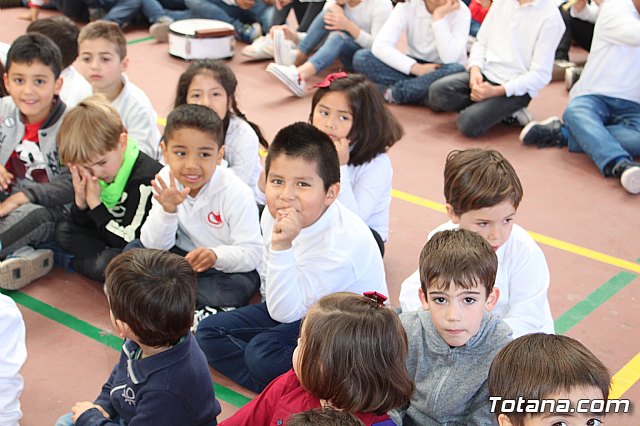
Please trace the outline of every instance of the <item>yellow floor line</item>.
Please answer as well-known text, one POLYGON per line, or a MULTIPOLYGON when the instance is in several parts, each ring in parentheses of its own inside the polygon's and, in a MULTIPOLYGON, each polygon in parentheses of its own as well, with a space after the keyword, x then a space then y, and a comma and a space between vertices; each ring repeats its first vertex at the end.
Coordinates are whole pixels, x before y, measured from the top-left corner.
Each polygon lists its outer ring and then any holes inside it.
POLYGON ((612 385, 609 397, 611 399, 618 399, 640 379, 640 352, 634 357, 630 361, 615 374, 612 380, 612 385))

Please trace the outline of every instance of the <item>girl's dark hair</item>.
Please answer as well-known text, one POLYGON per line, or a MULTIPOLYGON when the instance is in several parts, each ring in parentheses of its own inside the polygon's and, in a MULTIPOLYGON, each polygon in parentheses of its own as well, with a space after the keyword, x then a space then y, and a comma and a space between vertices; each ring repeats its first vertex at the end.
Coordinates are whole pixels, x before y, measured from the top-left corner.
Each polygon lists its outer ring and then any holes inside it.
POLYGON ((348 164, 356 166, 367 163, 380 154, 385 152, 403 136, 404 132, 402 126, 385 105, 382 95, 378 92, 370 81, 360 74, 350 74, 346 77, 333 80, 328 87, 320 88, 314 93, 309 120, 312 124, 313 112, 320 101, 329 91, 339 91, 344 93, 347 97, 353 117, 353 123, 348 138, 353 146, 348 164))
MULTIPOLYGON (((224 89, 231 104, 229 111, 248 123, 257 135, 260 143, 265 149, 268 148, 268 143, 261 131, 258 125, 248 120, 245 115, 238 108, 235 94, 237 86, 237 80, 232 70, 223 61, 207 59, 193 61, 190 65, 181 75, 178 82, 174 104, 174 108, 187 103, 187 93, 192 80, 196 75, 205 74, 211 75, 224 89)), ((226 135, 230 120, 230 116, 228 113, 223 121, 225 134, 226 135)))
MULTIPOLYGON (((4 85, 4 79, 2 78, 0 78, 0 97, 3 97, 8 95, 8 93, 4 85)), ((5 71, 5 69, 3 64, 0 60, 0 75, 4 75, 5 71)))
POLYGON ((337 292, 322 298, 312 306, 303 322, 299 352, 299 379, 303 387, 317 398, 328 400, 335 408, 351 413, 369 413, 382 414, 394 408, 408 405, 415 387, 406 370, 408 346, 406 333, 397 314, 384 306, 380 306, 370 298, 353 293, 337 292))

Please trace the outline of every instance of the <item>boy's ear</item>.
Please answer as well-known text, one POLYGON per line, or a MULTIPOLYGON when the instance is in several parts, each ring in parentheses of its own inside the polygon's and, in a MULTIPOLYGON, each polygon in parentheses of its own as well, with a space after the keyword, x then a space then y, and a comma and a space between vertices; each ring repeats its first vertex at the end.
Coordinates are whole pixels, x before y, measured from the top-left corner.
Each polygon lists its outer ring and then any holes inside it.
POLYGON ((161 140, 160 145, 163 158, 165 164, 168 164, 167 145, 165 139, 161 140))
POLYGON ((125 149, 127 145, 128 137, 128 135, 126 131, 120 134, 119 137, 118 145, 123 149, 125 149))
POLYGON ((220 165, 224 157, 225 147, 223 144, 218 150, 217 160, 216 164, 219 165, 220 165))
POLYGON ((426 295, 424 293, 421 287, 418 289, 418 293, 422 306, 423 310, 429 311, 429 306, 426 295))
POLYGON ((489 294, 485 305, 485 310, 490 311, 494 309, 499 299, 500 293, 500 289, 494 286, 492 290, 489 294))
POLYGON ((3 74, 3 80, 5 88, 9 91, 8 76, 6 72, 4 73, 3 74))
POLYGON ((506 414, 500 414, 498 417, 498 422, 499 426, 513 426, 512 422, 510 420, 506 414))
POLYGON ((128 68, 129 61, 129 57, 128 56, 124 56, 126 57, 122 59, 120 64, 120 68, 121 72, 126 72, 126 71, 128 68))
MULTIPOLYGON (((58 96, 63 85, 63 79, 62 77, 58 77, 54 84, 54 94, 58 96)), ((6 88, 6 83, 5 86, 6 88)))
POLYGON ((328 189, 325 196, 325 205, 328 206, 332 204, 338 197, 340 190, 340 184, 341 183, 337 182, 333 184, 328 188, 328 189))
POLYGON ((459 224, 460 218, 458 215, 456 215, 454 210, 451 204, 447 203, 445 205, 448 218, 455 224, 459 224))
POLYGON ((118 332, 118 335, 124 339, 125 338, 130 337, 131 333, 131 329, 127 323, 121 320, 117 319, 115 319, 115 325, 118 332))

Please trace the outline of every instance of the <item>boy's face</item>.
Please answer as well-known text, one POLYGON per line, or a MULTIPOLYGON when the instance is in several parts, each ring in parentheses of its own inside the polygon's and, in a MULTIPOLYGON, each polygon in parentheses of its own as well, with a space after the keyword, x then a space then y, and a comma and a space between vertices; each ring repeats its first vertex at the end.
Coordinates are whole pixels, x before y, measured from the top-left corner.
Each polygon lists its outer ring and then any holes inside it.
POLYGON ((209 182, 215 171, 217 165, 222 160, 224 153, 224 147, 219 148, 213 137, 206 133, 192 128, 182 128, 172 132, 171 138, 162 142, 162 148, 164 160, 170 167, 171 171, 177 180, 186 188, 190 188, 190 196, 194 197, 205 184, 209 182))
POLYGON ((81 165, 87 169, 91 174, 107 183, 112 183, 116 176, 122 165, 127 144, 127 133, 122 133, 116 148, 103 154, 94 156, 90 162, 81 165))
POLYGON ((128 58, 121 59, 114 45, 106 39, 100 38, 92 39, 86 40, 79 44, 79 53, 78 70, 91 84, 94 93, 100 93, 104 94, 111 100, 116 98, 120 90, 121 78, 121 74, 127 70, 128 58))
POLYGON ((274 218, 279 217, 278 211, 292 207, 301 217, 302 228, 309 226, 317 221, 338 196, 339 190, 339 183, 332 184, 326 192, 323 181, 317 171, 317 166, 315 162, 310 162, 298 157, 292 157, 285 154, 280 154, 271 160, 269 172, 267 178, 265 191, 267 207, 274 218))
POLYGON ((62 78, 56 79, 50 67, 38 61, 34 60, 31 64, 24 62, 14 62, 10 65, 10 69, 4 75, 4 82, 7 89, 17 107, 24 116, 27 123, 36 123, 45 119, 50 113, 53 103, 54 96, 58 94, 62 86, 62 78))
POLYGON ((187 103, 206 106, 213 110, 223 119, 226 117, 229 106, 229 100, 226 92, 220 83, 210 74, 197 74, 192 79, 187 92, 187 103))
POLYGON ((459 225, 460 228, 470 230, 476 232, 488 241, 494 251, 495 251, 506 242, 511 233, 516 210, 511 201, 505 201, 494 206, 471 211, 464 213, 459 216, 454 213, 451 205, 447 204, 447 212, 452 222, 459 225))
MULTIPOLYGON (((603 424, 604 415, 601 413, 556 413, 528 414, 524 422, 524 426, 599 426, 603 424)), ((571 400, 571 407, 575 408, 579 400, 603 400, 602 390, 594 386, 587 387, 574 387, 569 393, 563 392, 557 393, 544 398, 553 400, 564 399, 571 400)), ((501 414, 498 418, 499 426, 514 426, 505 414, 501 414)))
POLYGON ((485 288, 478 285, 468 290, 451 283, 446 290, 435 286, 427 289, 426 299, 422 294, 423 309, 430 311, 433 324, 437 332, 450 347, 457 347, 465 345, 470 339, 478 333, 485 310, 492 310, 496 305, 499 295, 499 290, 495 287, 487 298, 485 288))

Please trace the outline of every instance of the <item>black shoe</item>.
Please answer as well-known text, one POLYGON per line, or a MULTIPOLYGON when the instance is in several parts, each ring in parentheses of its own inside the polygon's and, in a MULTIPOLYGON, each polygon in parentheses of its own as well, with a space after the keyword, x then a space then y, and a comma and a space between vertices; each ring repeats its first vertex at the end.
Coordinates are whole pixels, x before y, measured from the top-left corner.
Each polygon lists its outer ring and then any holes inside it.
POLYGON ((519 138, 524 144, 531 145, 535 145, 540 148, 551 147, 559 147, 566 146, 567 142, 561 132, 562 124, 559 118, 554 116, 542 121, 533 121, 526 125, 520 133, 519 138))
POLYGON ((624 159, 617 162, 611 169, 611 174, 613 177, 620 178, 621 184, 626 191, 632 194, 640 194, 640 163, 638 163, 628 159, 624 159))

